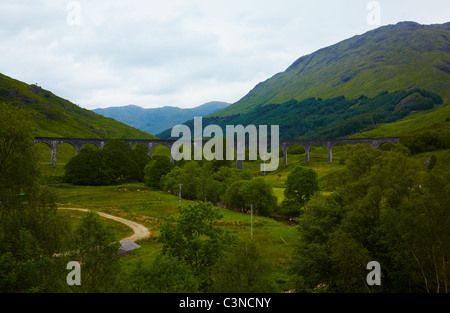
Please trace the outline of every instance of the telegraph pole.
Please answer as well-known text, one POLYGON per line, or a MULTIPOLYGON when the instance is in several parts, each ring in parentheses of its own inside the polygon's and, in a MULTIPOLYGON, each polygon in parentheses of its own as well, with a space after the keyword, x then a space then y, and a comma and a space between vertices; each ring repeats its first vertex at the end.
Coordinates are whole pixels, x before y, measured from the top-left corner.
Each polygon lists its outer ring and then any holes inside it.
POLYGON ((178 184, 179 186, 179 207, 181 207, 181 186, 184 184, 178 184))
POLYGON ((250 204, 251 208, 251 239, 253 239, 253 204, 250 204))

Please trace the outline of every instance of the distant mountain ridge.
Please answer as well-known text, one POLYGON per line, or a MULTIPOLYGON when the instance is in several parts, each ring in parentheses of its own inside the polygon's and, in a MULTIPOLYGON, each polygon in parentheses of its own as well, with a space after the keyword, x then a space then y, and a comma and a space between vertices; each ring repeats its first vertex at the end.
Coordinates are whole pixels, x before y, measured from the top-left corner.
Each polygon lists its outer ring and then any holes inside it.
POLYGON ((438 94, 444 98, 450 98, 450 23, 429 25, 423 25, 413 22, 401 22, 395 25, 384 26, 360 35, 358 35, 300 58, 284 71, 256 85, 248 94, 238 101, 224 109, 209 116, 223 116, 246 113, 259 105, 276 104, 281 104, 293 99, 300 101, 310 98, 318 98, 327 99, 340 96, 344 96, 348 98, 357 98, 362 95, 373 97, 384 91, 390 92, 418 88, 430 91, 438 94))
POLYGON ((183 109, 178 107, 167 106, 159 108, 144 108, 134 105, 118 107, 101 108, 95 109, 93 111, 104 116, 112 118, 131 126, 152 134, 158 134, 169 128, 187 121, 196 117, 202 117, 218 111, 227 107, 229 103, 217 101, 212 101, 194 108, 183 109))

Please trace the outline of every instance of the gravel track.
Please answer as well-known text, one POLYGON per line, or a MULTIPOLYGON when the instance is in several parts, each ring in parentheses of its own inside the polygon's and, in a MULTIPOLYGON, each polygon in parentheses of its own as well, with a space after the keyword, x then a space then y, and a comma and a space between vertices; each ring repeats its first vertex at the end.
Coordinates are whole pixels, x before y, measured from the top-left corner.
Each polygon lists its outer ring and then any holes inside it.
MULTIPOLYGON (((121 239, 121 241, 131 241, 135 242, 142 239, 148 238, 150 235, 150 231, 144 226, 135 222, 118 217, 110 215, 105 213, 99 212, 97 212, 100 216, 120 222, 128 226, 133 229, 134 233, 134 234, 126 238, 121 239)), ((75 208, 59 208, 57 209, 66 210, 73 210, 87 212, 89 211, 87 209, 75 208)))

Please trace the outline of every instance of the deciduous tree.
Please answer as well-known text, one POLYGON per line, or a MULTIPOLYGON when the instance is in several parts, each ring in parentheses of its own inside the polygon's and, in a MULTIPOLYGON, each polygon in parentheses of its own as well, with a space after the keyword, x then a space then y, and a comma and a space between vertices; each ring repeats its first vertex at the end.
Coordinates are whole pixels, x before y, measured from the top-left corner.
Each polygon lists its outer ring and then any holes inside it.
POLYGON ((112 169, 105 159, 105 155, 103 151, 95 147, 86 146, 81 149, 78 155, 69 160, 65 167, 65 180, 76 185, 106 185, 115 184, 116 178, 112 169))
POLYGON ((82 265, 81 286, 73 286, 74 291, 93 292, 116 292, 120 290, 119 286, 121 274, 121 267, 119 257, 120 243, 116 239, 113 232, 105 226, 97 212, 89 211, 82 219, 80 223, 74 231, 71 238, 71 254, 72 260, 78 260, 82 265))
POLYGON ((31 118, 26 111, 4 103, 0 103, 0 201, 6 201, 6 197, 15 195, 26 192, 35 187, 35 182, 39 176, 36 149, 32 141, 34 138, 29 121, 31 118))
POLYGON ((153 161, 149 162, 145 168, 146 185, 156 188, 161 188, 161 178, 172 170, 174 166, 168 157, 162 156, 153 161))
POLYGON ((203 288, 210 285, 210 272, 212 267, 217 261, 228 247, 233 243, 233 238, 226 232, 213 224, 222 218, 221 213, 208 202, 189 205, 180 207, 180 215, 178 219, 166 222, 161 228, 161 235, 159 239, 163 246, 162 254, 178 259, 191 267, 196 275, 202 282, 203 288))

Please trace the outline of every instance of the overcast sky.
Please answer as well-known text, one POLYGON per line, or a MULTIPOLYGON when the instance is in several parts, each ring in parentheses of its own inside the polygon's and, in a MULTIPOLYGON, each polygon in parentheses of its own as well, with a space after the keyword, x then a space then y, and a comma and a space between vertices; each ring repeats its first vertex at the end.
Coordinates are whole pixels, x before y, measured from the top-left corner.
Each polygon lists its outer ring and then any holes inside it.
POLYGON ((374 5, 365 0, 318 0, 314 1, 292 0, 86 0, 73 1, 53 0, 0 0, 0 72, 15 79, 40 86, 87 109, 133 104, 145 107, 158 107, 165 106, 192 107, 211 101, 235 102, 244 96, 257 84, 284 70, 298 58, 324 47, 383 25, 394 24, 400 21, 414 21, 425 24, 450 22, 450 0, 391 0, 377 1, 374 5))

